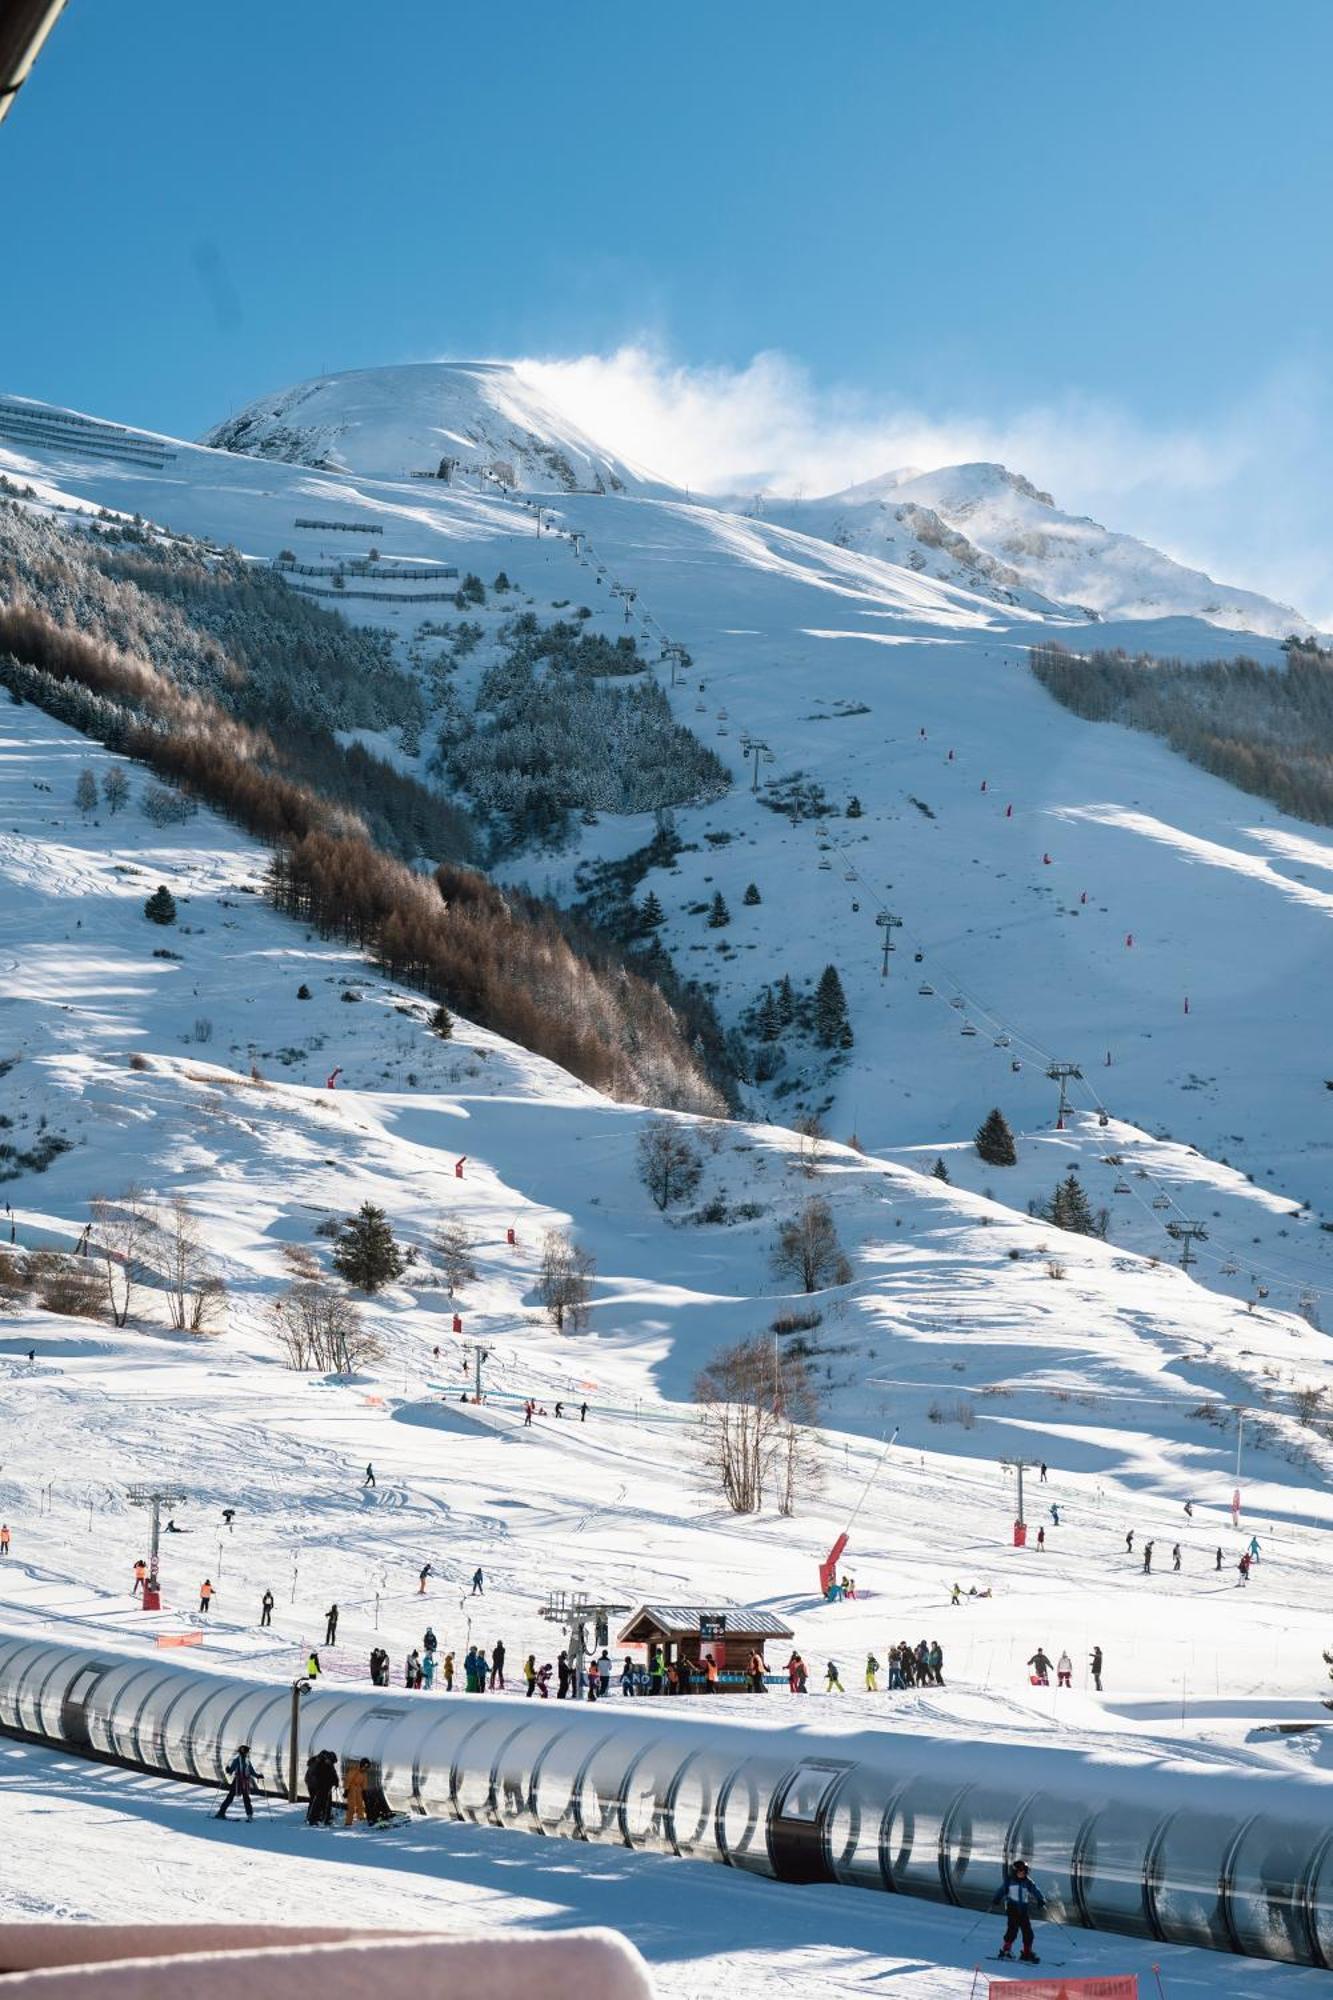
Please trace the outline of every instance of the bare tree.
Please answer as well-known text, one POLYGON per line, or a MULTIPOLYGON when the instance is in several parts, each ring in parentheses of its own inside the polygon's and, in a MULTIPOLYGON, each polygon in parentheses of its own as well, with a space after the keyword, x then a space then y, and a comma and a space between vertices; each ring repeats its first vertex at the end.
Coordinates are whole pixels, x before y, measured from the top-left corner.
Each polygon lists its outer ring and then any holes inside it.
POLYGON ((225 1285, 213 1268, 200 1235, 196 1218, 183 1197, 175 1195, 157 1234, 155 1265, 165 1285, 170 1322, 174 1328, 196 1332, 207 1331, 225 1299, 225 1285))
POLYGON ((574 1243, 567 1231, 547 1231, 544 1241, 542 1267, 538 1285, 538 1295, 557 1332, 584 1330, 588 1322, 591 1280, 596 1270, 595 1259, 589 1251, 574 1243))
POLYGON ((96 775, 90 767, 84 767, 80 772, 76 785, 74 795, 76 807, 87 817, 97 810, 99 799, 99 793, 96 775))
POLYGON ((300 1281, 290 1285, 271 1307, 272 1331, 293 1370, 313 1369, 346 1377, 383 1356, 383 1346, 375 1333, 365 1325, 353 1301, 327 1283, 300 1281))
POLYGON ((702 1160, 686 1129, 675 1120, 657 1117, 645 1124, 638 1141, 639 1175, 659 1210, 665 1211, 673 1202, 688 1198, 698 1186, 702 1175, 702 1160))
POLYGON ((842 1249, 829 1205, 823 1198, 811 1197, 796 1215, 781 1224, 771 1260, 775 1277, 796 1279, 807 1294, 828 1285, 840 1285, 851 1281, 852 1269, 842 1249))
POLYGON ((806 1178, 813 1178, 821 1169, 827 1132, 818 1114, 810 1114, 797 1121, 795 1129, 800 1136, 799 1159, 801 1169, 806 1178))
POLYGON ((757 1335, 721 1351, 694 1381, 694 1398, 700 1407, 700 1432, 704 1466, 734 1513, 755 1512, 761 1505, 770 1481, 775 1482, 780 1512, 792 1514, 800 1494, 812 1491, 817 1483, 817 1460, 805 1427, 817 1414, 817 1399, 803 1359, 794 1355, 781 1356, 772 1340, 757 1335))
POLYGON ((436 1238, 435 1246, 443 1268, 448 1293, 451 1301, 464 1285, 477 1279, 478 1273, 471 1254, 473 1241, 471 1233, 463 1223, 453 1220, 443 1224, 436 1238))
POLYGON ((121 1328, 127 1324, 140 1283, 149 1264, 154 1228, 153 1214, 141 1188, 132 1182, 118 1197, 95 1196, 90 1203, 93 1253, 102 1265, 112 1323, 121 1328))

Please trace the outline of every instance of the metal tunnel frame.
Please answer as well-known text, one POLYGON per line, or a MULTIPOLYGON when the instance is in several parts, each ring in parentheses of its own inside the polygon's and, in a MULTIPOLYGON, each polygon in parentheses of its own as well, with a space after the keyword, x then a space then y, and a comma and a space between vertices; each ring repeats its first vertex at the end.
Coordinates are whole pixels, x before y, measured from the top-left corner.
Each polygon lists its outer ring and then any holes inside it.
MULTIPOLYGON (((391 1804, 416 1814, 706 1860, 784 1881, 835 1883, 985 1910, 1012 1860, 1027 1859, 1057 1921, 1151 1939, 1333 1969, 1333 1785, 1312 1778, 1102 1762, 1056 1745, 986 1744, 875 1730, 848 1736, 733 1724, 683 1701, 586 1706, 472 1697, 434 1698, 317 1686, 303 1700, 301 1748, 372 1759, 391 1804)), ((292 1707, 290 1686, 46 1640, 0 1636, 0 1731, 81 1754, 199 1783, 223 1785, 226 1760, 246 1741, 267 1790, 286 1792, 292 1707)))

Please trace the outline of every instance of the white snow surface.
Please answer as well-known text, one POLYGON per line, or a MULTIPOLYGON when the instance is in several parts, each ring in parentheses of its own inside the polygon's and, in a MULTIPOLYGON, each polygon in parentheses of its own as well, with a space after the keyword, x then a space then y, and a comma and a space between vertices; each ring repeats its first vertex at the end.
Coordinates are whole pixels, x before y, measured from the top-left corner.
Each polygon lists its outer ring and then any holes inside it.
MULTIPOLYGON (((427 1005, 262 905, 263 853, 210 813, 160 831, 132 807, 98 825, 71 809, 76 774, 117 761, 27 705, 0 718, 0 1055, 0 1106, 20 1147, 44 1127, 73 1143, 49 1168, 6 1185, 19 1247, 72 1246, 93 1193, 139 1179, 159 1201, 183 1193, 201 1218, 231 1292, 226 1325, 204 1340, 172 1334, 150 1289, 123 1330, 12 1306, 0 1322, 0 1506, 15 1543, 0 1575, 0 1627, 147 1649, 157 1634, 200 1629, 198 1583, 218 1586, 198 1660, 291 1678, 337 1600, 343 1616, 325 1671, 359 1682, 377 1635, 400 1661, 431 1619, 445 1650, 505 1637, 511 1666, 556 1647, 537 1610, 548 1589, 571 1586, 634 1601, 739 1599, 773 1608, 793 1623, 815 1687, 801 1718, 840 1731, 897 1727, 1020 1754, 1025 1742, 1170 1769, 1182 1751, 1215 1772, 1294 1771, 1327 1783, 1324 1738, 1267 1734, 1276 1723, 1320 1719, 1329 1450, 1289 1413, 1290 1384, 1332 1387, 1324 1339, 1298 1318, 1234 1303, 1112 1245, 1061 1238, 1062 1281, 1048 1276, 1051 1232, 982 1196, 831 1146, 810 1181, 794 1133, 758 1124, 699 1125, 708 1193, 760 1204, 760 1219, 716 1228, 664 1220, 636 1181, 633 1148, 645 1118, 463 1021, 447 1044, 426 1031, 427 1005), (695 1467, 687 1384, 719 1344, 813 1306, 813 1364, 827 1394, 822 1493, 790 1518, 724 1512, 695 1467), (399 1285, 367 1304, 387 1360, 350 1383, 292 1374, 280 1364, 265 1319, 298 1246, 325 1260, 318 1224, 375 1199, 416 1258, 399 1285), (766 1272, 773 1223, 814 1187, 831 1201, 856 1275, 831 1295, 783 1297, 766 1272), (559 1339, 533 1306, 543 1229, 569 1221, 599 1260, 592 1331, 559 1339), (146 1617, 128 1592, 145 1529, 124 1488, 164 1477, 188 1492, 165 1550, 166 1609, 146 1617), (903 1637, 942 1640, 947 1687, 893 1696, 858 1692, 865 1653, 903 1637), (430 1245, 445 1217, 472 1229, 480 1277, 463 1289, 459 1341, 430 1245), (996 1461, 1020 1453, 1051 1466, 1027 1500, 1046 1547, 1012 1548, 1013 1479, 996 1461), (818 1601, 815 1562, 852 1514, 853 1603, 818 1601), (1232 1532, 1233 1402, 1266 1414, 1245 1457, 1243 1527, 1232 1532), (1038 1643, 1075 1657, 1074 1690, 1032 1689, 1024 1662, 1038 1643), (490 1349, 485 1407, 459 1403, 472 1340, 490 1349), (160 881, 179 899, 175 928, 144 923, 142 898, 160 881), (1152 1577, 1123 1548, 1128 1527, 1158 1542, 1152 1577), (1233 1565, 1254 1531, 1264 1557, 1246 1589, 1233 1565), (1106 1648, 1106 1695, 1089 1692, 1091 1644, 1106 1648), (279 1599, 272 1632, 256 1624, 266 1583, 279 1599), (822 1693, 826 1660, 840 1664, 846 1695, 822 1693), (531 1393, 545 1412, 526 1430, 518 1406, 531 1393), (949 1605, 952 1582, 992 1594, 949 1605), (437 1575, 424 1602, 415 1581, 427 1558, 437 1575)), ((1 1914, 120 1918, 141 1903, 163 1917, 339 1919, 465 1928, 607 1922, 626 1931, 670 1989, 855 1993, 891 1978, 904 1993, 964 1995, 986 1938, 967 1914, 842 1890, 790 1889, 688 1864, 452 1826, 312 1835, 283 1815, 219 1828, 205 1799, 167 1784, 10 1744, 0 1752, 1 1914)), ((1318 1975, 1078 1933, 1048 1934, 1047 1957, 1092 1974, 1162 1962, 1171 1992, 1313 1990, 1318 1975)), ((775 1691, 761 1712, 738 1700, 734 1718, 784 1728, 790 1699, 775 1691)))

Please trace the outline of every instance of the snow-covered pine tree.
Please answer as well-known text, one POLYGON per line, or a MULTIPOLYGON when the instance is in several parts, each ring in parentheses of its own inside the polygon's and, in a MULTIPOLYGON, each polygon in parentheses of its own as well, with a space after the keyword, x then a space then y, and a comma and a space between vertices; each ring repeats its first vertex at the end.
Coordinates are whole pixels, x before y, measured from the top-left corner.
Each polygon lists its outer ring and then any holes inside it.
POLYGON ((950 1177, 942 1156, 937 1156, 936 1160, 932 1169, 932 1176, 938 1180, 947 1184, 950 1184, 950 1177))
POLYGON ((790 976, 784 974, 777 988, 776 1003, 780 1025, 785 1028, 791 1025, 795 1018, 797 1009, 795 994, 790 976))
POLYGON ((814 1005, 815 1035, 819 1045, 826 1048, 851 1046, 851 1029, 844 991, 836 967, 829 963, 822 973, 816 989, 814 1005))
POLYGON ((857 795, 852 795, 847 806, 846 813, 847 818, 860 818, 863 813, 863 807, 857 795))
POLYGON ((639 920, 642 928, 649 931, 655 930, 665 921, 665 912, 654 891, 650 889, 639 909, 639 920))
POLYGON ((743 904, 748 907, 758 906, 763 900, 756 884, 752 882, 747 885, 742 898, 743 904))
POLYGON ((87 817, 97 810, 99 794, 96 776, 90 767, 85 766, 80 772, 75 786, 74 801, 77 809, 87 817))
POLYGON ((149 920, 160 925, 170 925, 175 923, 177 913, 175 900, 164 885, 160 885, 146 900, 144 906, 144 915, 149 920))
POLYGON ((780 1034, 782 1024, 779 1008, 771 988, 765 988, 756 1016, 756 1032, 760 1040, 767 1042, 774 1042, 780 1034))
POLYGON ((1072 1167, 1063 1180, 1057 1185, 1050 1204, 1049 1219, 1055 1226, 1075 1233, 1096 1234, 1090 1203, 1072 1167))
POLYGON ((978 1155, 985 1163, 997 1166, 1011 1166, 1017 1164, 1017 1155, 1013 1132, 997 1106, 987 1116, 975 1135, 975 1144, 978 1155))
POLYGON ((339 1275, 358 1289, 370 1293, 376 1293, 402 1273, 404 1262, 383 1211, 367 1201, 355 1216, 344 1222, 332 1254, 332 1262, 339 1275))
POLYGON ((729 909, 721 892, 717 890, 712 900, 707 921, 710 928, 722 928, 730 923, 730 914, 729 909))

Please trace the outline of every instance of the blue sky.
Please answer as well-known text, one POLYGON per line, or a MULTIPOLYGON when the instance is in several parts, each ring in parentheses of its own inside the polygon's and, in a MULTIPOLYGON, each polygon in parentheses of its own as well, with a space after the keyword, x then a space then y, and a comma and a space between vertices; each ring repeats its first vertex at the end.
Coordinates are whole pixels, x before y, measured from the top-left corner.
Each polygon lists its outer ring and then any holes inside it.
MULTIPOLYGON (((797 432, 838 437, 849 477, 868 474, 856 437, 979 443, 1042 456, 1024 468, 1061 497, 1324 612, 1333 610, 1333 563, 1321 549, 1333 415, 1328 393, 1333 137, 1317 102, 1333 56, 1333 9, 1322 1, 962 0, 946 5, 673 0, 673 5, 427 0, 227 0, 225 5, 71 3, 0 139, 6 277, 20 306, 0 318, 0 384, 187 435, 262 392, 328 369, 442 355, 609 356, 631 344, 657 414, 683 381, 755 400, 754 356, 764 354, 782 448, 718 467, 716 424, 700 437, 698 474, 792 483, 824 470, 827 453, 800 450, 797 432)), ((615 422, 634 428, 633 400, 620 395, 615 422)))

